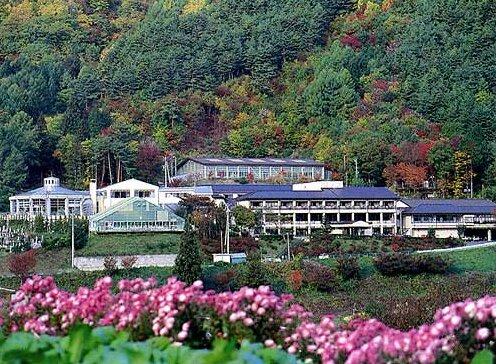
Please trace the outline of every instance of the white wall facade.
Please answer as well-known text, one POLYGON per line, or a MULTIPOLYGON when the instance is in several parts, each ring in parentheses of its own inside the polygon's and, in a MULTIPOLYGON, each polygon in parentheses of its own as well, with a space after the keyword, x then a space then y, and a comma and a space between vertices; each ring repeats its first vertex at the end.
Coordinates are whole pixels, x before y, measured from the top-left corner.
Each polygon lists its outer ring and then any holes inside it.
POLYGON ((156 205, 159 205, 159 187, 136 179, 131 179, 121 182, 96 190, 96 201, 94 201, 95 213, 103 212, 110 207, 130 197, 140 197, 156 205))

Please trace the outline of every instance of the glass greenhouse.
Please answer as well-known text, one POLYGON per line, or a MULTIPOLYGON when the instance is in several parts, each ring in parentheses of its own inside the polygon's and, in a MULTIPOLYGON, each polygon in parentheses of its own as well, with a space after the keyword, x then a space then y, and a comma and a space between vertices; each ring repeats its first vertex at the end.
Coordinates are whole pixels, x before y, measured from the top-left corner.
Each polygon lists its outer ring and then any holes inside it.
POLYGON ((173 210, 167 207, 161 207, 139 197, 132 197, 121 202, 113 206, 102 212, 95 215, 90 218, 90 231, 103 233, 118 232, 157 232, 180 231, 184 231, 184 219, 175 214, 173 210))

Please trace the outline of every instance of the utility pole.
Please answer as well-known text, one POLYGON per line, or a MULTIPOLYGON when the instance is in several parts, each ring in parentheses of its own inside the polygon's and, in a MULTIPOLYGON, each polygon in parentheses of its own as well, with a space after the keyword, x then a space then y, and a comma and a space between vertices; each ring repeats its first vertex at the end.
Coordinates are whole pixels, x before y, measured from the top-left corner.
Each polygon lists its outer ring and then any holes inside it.
POLYGON ((471 163, 470 180, 470 197, 473 198, 473 171, 472 158, 470 162, 471 163))
POLYGON ((358 159, 356 158, 354 158, 355 166, 355 184, 358 180, 358 159))
POLYGON ((167 158, 164 154, 164 168, 163 166, 164 170, 164 187, 167 187, 168 186, 167 169, 167 158))
POLYGON ((287 256, 289 262, 291 259, 290 244, 289 233, 286 233, 287 243, 287 256))

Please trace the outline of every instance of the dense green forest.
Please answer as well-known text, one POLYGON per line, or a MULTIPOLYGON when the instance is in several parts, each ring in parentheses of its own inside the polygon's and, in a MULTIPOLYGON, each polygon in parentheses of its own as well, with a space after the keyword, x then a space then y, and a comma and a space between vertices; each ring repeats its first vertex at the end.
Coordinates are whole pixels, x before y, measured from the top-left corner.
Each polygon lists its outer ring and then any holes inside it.
POLYGON ((0 197, 3 205, 8 194, 40 184, 42 177, 51 174, 60 175, 67 186, 85 189, 90 178, 97 178, 100 185, 132 177, 158 182, 164 155, 222 155, 251 157, 282 156, 312 157, 327 162, 334 175, 352 184, 389 185, 406 194, 417 194, 428 180, 440 196, 466 196, 472 178, 477 195, 496 199, 496 3, 492 0, 278 0, 0 0, 0 197))

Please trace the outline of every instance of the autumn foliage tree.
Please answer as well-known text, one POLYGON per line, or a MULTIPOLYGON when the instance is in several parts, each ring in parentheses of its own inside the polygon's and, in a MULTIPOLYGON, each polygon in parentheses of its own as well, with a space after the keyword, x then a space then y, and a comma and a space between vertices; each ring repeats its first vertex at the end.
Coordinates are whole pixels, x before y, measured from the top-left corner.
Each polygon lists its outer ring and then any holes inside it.
POLYGON ((25 252, 11 255, 8 260, 8 268, 11 273, 17 276, 21 279, 21 283, 30 273, 32 273, 37 264, 36 251, 32 249, 25 252))

